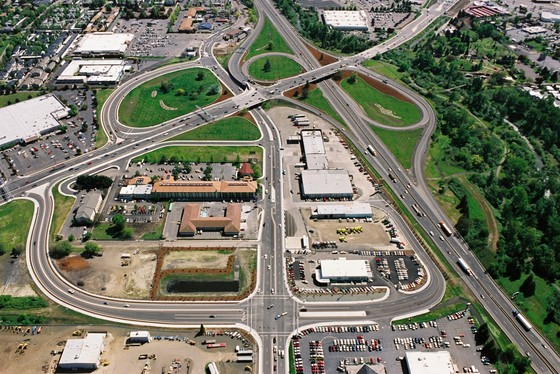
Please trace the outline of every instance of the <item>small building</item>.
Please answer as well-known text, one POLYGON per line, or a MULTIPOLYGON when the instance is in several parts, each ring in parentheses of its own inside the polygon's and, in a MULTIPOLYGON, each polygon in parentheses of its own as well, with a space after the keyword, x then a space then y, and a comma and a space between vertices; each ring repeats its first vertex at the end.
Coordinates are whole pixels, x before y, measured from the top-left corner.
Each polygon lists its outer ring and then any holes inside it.
POLYGON ((208 32, 212 30, 213 29, 213 25, 211 23, 207 22, 202 22, 197 25, 197 30, 200 31, 206 31, 208 32))
POLYGON ((345 258, 340 258, 335 260, 322 260, 320 265, 315 272, 316 281, 324 284, 337 283, 360 282, 367 281, 373 278, 373 274, 369 262, 366 260, 348 260, 345 258))
POLYGON ((367 203, 354 202, 351 204, 344 205, 340 204, 324 204, 316 206, 312 211, 312 218, 324 219, 353 218, 372 218, 373 216, 371 206, 367 203))
POLYGON ((145 200, 150 198, 152 192, 153 186, 148 184, 139 184, 137 185, 130 185, 122 187, 119 192, 119 198, 126 200, 132 200, 136 199, 145 200))
POLYGON ((427 352, 418 352, 410 351, 405 353, 408 370, 409 374, 430 374, 434 373, 443 374, 454 374, 455 372, 449 351, 427 352))
POLYGON ((347 170, 334 169, 322 170, 303 170, 301 174, 301 194, 303 199, 326 199, 333 198, 352 199, 353 195, 353 188, 351 183, 349 174, 347 170))
POLYGON ((89 191, 84 197, 81 203, 76 212, 74 219, 77 224, 83 225, 87 225, 92 224, 94 220, 96 215, 99 211, 103 200, 101 193, 97 191, 89 191))
POLYGON ((110 86, 118 84, 124 75, 126 68, 126 63, 121 60, 110 59, 102 60, 90 59, 84 60, 80 59, 71 61, 66 67, 62 73, 57 77, 56 84, 82 84, 95 85, 110 86))
POLYGON ((84 339, 69 339, 66 343, 58 364, 58 368, 66 371, 94 370, 99 368, 101 354, 104 350, 104 339, 107 335, 103 333, 88 333, 84 339))
POLYGON ((549 22, 556 23, 560 22, 560 14, 558 14, 551 12, 546 11, 542 11, 540 16, 540 20, 544 22, 549 22))
POLYGON ((201 204, 187 204, 183 210, 183 212, 178 233, 179 236, 194 236, 199 231, 216 231, 221 232, 225 236, 232 236, 240 234, 241 214, 241 204, 228 204, 225 210, 225 216, 208 216, 202 213, 201 204))
POLYGON ((123 56, 134 37, 134 34, 130 33, 95 32, 94 33, 90 33, 77 38, 73 45, 73 54, 79 56, 123 56))
POLYGON ((254 171, 250 164, 251 163, 245 162, 241 165, 241 167, 239 171, 239 177, 244 177, 248 176, 252 177, 254 173, 254 171))
POLYGON ((147 331, 133 331, 128 334, 127 343, 128 344, 133 344, 138 343, 142 344, 151 342, 152 338, 149 332, 147 331))
POLYGON ((309 237, 306 235, 304 235, 300 237, 293 236, 289 236, 285 238, 285 249, 288 251, 295 251, 299 250, 304 249, 304 250, 309 248, 309 237))
POLYGON ((385 365, 379 364, 370 364, 348 365, 346 367, 346 373, 349 374, 385 374, 387 373, 385 365))

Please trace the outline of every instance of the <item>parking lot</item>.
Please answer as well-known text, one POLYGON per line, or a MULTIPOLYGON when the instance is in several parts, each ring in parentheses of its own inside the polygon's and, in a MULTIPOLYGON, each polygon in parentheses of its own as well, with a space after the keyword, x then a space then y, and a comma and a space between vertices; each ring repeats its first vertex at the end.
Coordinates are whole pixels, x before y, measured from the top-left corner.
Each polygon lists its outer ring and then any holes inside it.
POLYGON ((458 312, 436 321, 390 326, 373 324, 361 325, 341 325, 315 326, 303 329, 292 339, 297 373, 333 374, 342 371, 346 366, 368 363, 376 363, 384 365, 388 373, 398 373, 404 371, 405 364, 403 359, 407 350, 415 351, 432 352, 446 350, 450 352, 453 361, 459 372, 470 372, 472 365, 481 373, 489 373, 492 368, 489 362, 483 363, 474 339, 475 325, 468 312, 458 312))

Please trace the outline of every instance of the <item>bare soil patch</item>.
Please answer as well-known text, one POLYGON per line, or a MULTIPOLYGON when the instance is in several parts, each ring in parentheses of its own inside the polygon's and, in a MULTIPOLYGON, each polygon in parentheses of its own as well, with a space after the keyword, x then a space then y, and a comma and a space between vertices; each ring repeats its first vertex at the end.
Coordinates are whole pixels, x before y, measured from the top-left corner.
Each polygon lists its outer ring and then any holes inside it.
MULTIPOLYGON (((366 83, 382 93, 393 97, 399 100, 410 103, 416 105, 411 99, 401 93, 390 86, 382 82, 375 79, 358 73, 358 76, 363 79, 366 83)), ((345 70, 342 73, 344 79, 352 75, 354 73, 351 71, 345 70)), ((340 81, 336 83, 340 85, 340 81)))
POLYGON ((74 256, 66 257, 57 261, 57 263, 61 270, 69 272, 81 271, 86 269, 90 266, 86 259, 80 256, 76 255, 74 256))
POLYGON ((335 62, 339 59, 325 52, 321 51, 307 43, 304 43, 306 47, 313 55, 321 65, 321 66, 325 66, 335 62))
MULTIPOLYGON (((293 95, 297 92, 296 91, 301 95, 304 85, 302 85, 287 91, 285 93, 284 91, 284 96, 291 98, 295 98, 298 99, 293 95)), ((314 83, 310 83, 308 90, 309 91, 311 91, 316 88, 317 85, 314 83)))
POLYGON ((221 253, 214 251, 172 251, 165 256, 163 261, 162 270, 171 269, 180 269, 191 268, 195 269, 202 268, 223 268, 227 266, 228 260, 230 254, 221 253))

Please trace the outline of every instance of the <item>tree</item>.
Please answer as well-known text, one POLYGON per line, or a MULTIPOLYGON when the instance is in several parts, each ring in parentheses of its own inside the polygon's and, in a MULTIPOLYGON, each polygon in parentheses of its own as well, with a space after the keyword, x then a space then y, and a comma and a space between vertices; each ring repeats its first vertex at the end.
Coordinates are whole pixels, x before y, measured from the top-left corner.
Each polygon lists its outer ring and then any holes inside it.
POLYGON ((271 41, 267 44, 266 49, 266 50, 270 50, 269 51, 273 50, 274 46, 273 42, 271 41))
POLYGON ((267 58, 263 66, 263 71, 266 72, 270 72, 271 70, 271 64, 269 59, 267 58))
POLYGON ((133 237, 134 232, 133 232, 132 228, 126 228, 122 230, 120 236, 121 239, 126 240, 132 239, 133 237))
POLYGON ((354 73, 348 78, 347 82, 350 84, 352 84, 356 83, 357 79, 357 75, 358 74, 354 73))
POLYGON ((92 238, 92 236, 91 232, 87 231, 89 232, 87 232, 83 235, 82 240, 84 242, 86 242, 92 238))
POLYGON ((162 93, 166 94, 169 92, 173 89, 173 85, 169 82, 167 81, 162 81, 160 85, 160 89, 162 92, 162 93))
POLYGON ((215 84, 210 87, 207 93, 207 96, 212 96, 218 94, 220 90, 219 89, 219 85, 215 84))
POLYGON ((100 246, 95 243, 91 242, 87 242, 84 247, 84 249, 81 254, 82 257, 88 258, 92 258, 98 255, 100 255, 99 254, 101 250, 100 246))
POLYGON ((205 335, 206 331, 204 326, 205 325, 201 324, 199 330, 196 335, 198 336, 202 336, 205 335))
POLYGON ((113 216, 111 220, 113 224, 118 231, 123 231, 123 230, 125 226, 125 220, 124 216, 120 214, 117 214, 113 216))
POLYGON ((4 244, 0 242, 0 255, 2 255, 6 253, 5 245, 4 244))
POLYGON ((184 89, 180 88, 176 90, 176 96, 183 96, 187 93, 186 92, 184 89))
POLYGON ((72 242, 76 239, 75 238, 74 234, 70 234, 68 238, 69 243, 70 242, 72 242))
POLYGON ((23 248, 22 244, 17 244, 12 248, 11 253, 11 257, 16 258, 20 256, 23 252, 23 248))
POLYGON ((76 187, 80 190, 87 189, 85 190, 100 189, 106 189, 110 188, 113 182, 112 178, 106 176, 100 175, 79 175, 76 181, 76 187))
POLYGON ((197 81, 201 81, 204 80, 205 76, 204 70, 203 72, 202 70, 198 72, 196 78, 197 81))
POLYGON ((67 256, 73 251, 73 247, 70 242, 66 241, 60 241, 58 242, 52 246, 49 252, 50 256, 55 259, 59 259, 67 256))
POLYGON ((486 344, 486 343, 490 337, 490 332, 487 323, 483 323, 485 324, 480 325, 475 336, 475 340, 477 345, 482 345, 486 344))
POLYGON ((520 287, 520 291, 522 292, 525 297, 529 297, 535 295, 536 285, 533 274, 530 274, 525 280, 520 287))

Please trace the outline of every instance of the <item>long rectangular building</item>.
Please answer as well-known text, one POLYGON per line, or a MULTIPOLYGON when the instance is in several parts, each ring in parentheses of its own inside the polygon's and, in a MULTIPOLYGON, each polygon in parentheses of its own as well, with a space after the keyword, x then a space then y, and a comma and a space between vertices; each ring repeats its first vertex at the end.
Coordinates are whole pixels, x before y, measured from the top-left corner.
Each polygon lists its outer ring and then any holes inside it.
POLYGON ((353 190, 348 171, 339 169, 324 169, 320 170, 303 170, 301 174, 301 194, 303 199, 343 198, 351 199, 353 196, 353 190))
POLYGON ((257 185, 257 181, 180 181, 159 181, 153 184, 152 195, 158 199, 165 199, 198 201, 243 200, 251 200, 256 197, 257 185))
POLYGON ((104 339, 107 334, 97 333, 88 333, 84 339, 71 339, 67 341, 64 349, 58 364, 58 368, 71 371, 86 370, 94 370, 98 368, 100 363, 100 356, 104 349, 104 339))
POLYGON ((73 54, 80 56, 123 56, 134 37, 134 34, 128 33, 96 32, 94 33, 86 34, 81 37, 78 37, 74 43, 74 47, 73 54))

